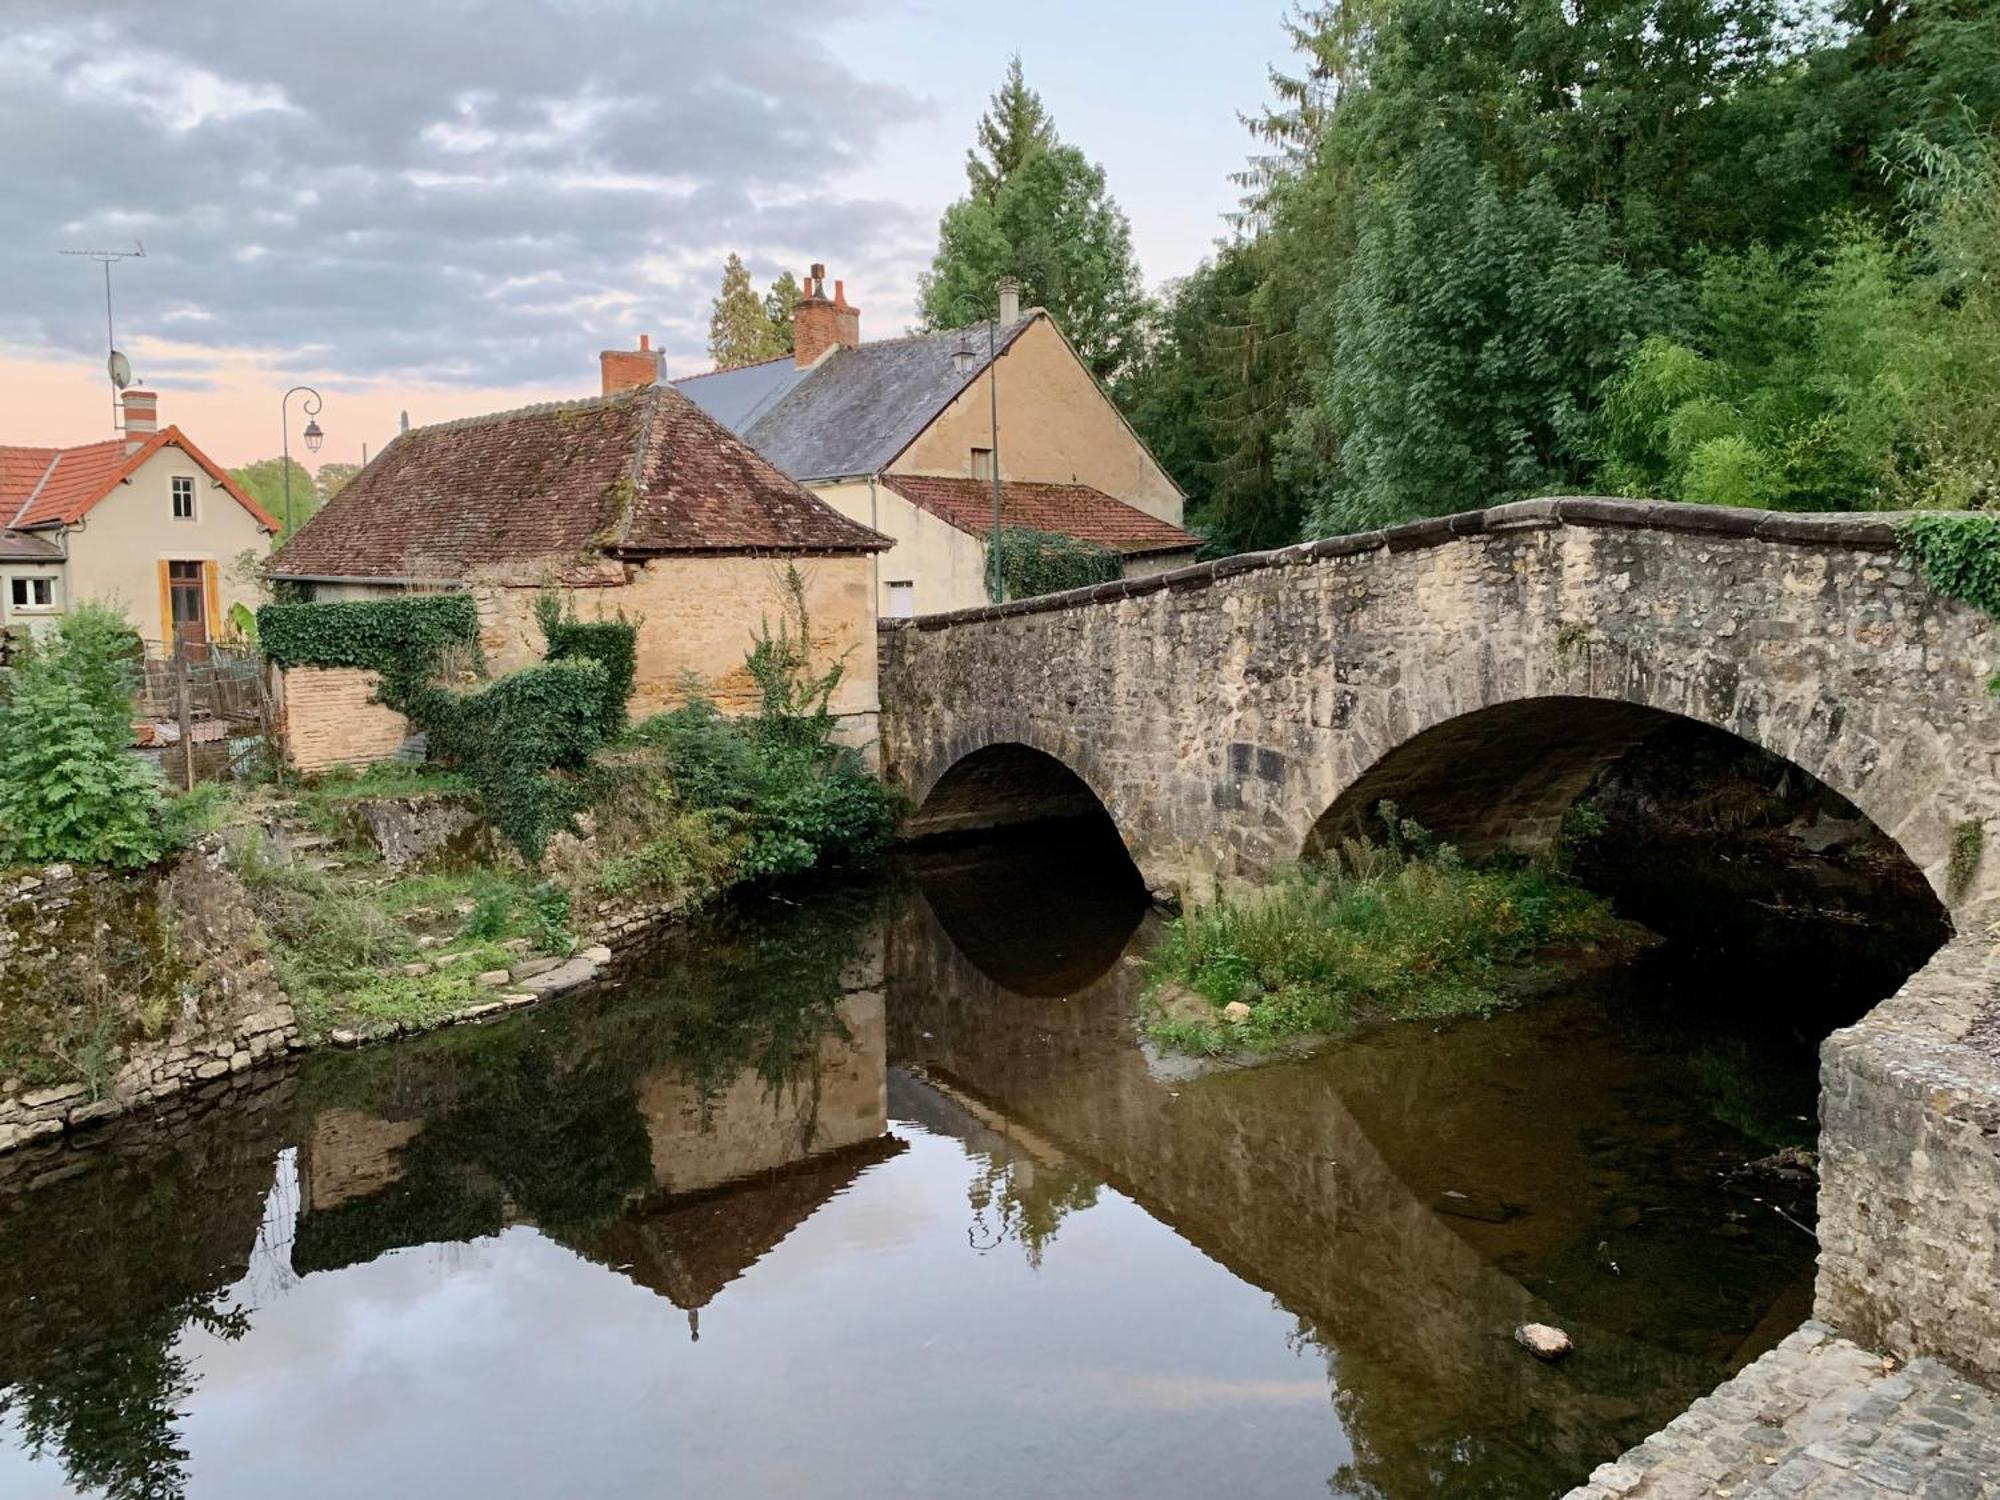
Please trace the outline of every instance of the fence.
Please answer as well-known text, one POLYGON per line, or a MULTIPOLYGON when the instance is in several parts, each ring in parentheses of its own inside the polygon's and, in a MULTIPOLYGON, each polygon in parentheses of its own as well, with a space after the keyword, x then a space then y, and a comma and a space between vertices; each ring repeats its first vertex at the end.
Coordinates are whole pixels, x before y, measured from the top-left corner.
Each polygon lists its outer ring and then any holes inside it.
POLYGON ((171 644, 147 641, 134 700, 135 738, 141 749, 159 750, 163 774, 178 786, 191 787, 199 780, 231 780, 251 761, 266 750, 271 717, 263 658, 253 646, 181 639, 171 644))

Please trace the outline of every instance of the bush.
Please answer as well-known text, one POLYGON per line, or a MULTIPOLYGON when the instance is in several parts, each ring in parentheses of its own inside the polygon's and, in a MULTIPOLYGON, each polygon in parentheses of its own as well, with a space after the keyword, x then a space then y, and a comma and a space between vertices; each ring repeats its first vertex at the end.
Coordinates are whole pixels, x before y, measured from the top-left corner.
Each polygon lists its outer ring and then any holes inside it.
POLYGON ((115 613, 86 604, 62 618, 51 639, 26 643, 0 684, 0 850, 0 859, 18 862, 68 861, 131 868, 151 863, 166 851, 160 788, 150 769, 130 752, 133 663, 139 651, 137 638, 115 613))

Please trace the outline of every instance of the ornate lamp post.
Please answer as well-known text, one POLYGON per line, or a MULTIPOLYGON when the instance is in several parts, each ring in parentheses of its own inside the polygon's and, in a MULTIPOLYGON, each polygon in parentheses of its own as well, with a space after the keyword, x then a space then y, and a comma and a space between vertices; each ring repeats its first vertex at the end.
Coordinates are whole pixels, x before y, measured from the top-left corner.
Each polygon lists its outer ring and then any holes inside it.
POLYGON ((308 420, 302 435, 308 451, 316 453, 322 445, 324 434, 315 419, 322 406, 322 398, 315 388, 301 385, 287 391, 281 401, 281 427, 284 485, 284 526, 287 539, 293 532, 293 519, 289 449, 289 428, 288 405, 292 395, 305 393, 302 409, 308 420))

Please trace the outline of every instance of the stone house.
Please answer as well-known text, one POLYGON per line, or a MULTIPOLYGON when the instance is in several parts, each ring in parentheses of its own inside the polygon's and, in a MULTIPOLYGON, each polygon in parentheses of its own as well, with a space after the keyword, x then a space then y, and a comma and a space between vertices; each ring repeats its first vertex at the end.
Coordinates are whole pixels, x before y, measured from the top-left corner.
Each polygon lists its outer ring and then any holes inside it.
POLYGON ((261 557, 270 549, 278 524, 176 426, 158 428, 156 393, 130 388, 122 393, 123 436, 75 447, 0 445, 0 632, 41 629, 76 602, 98 602, 119 608, 154 650, 164 652, 178 633, 198 641, 224 636, 231 605, 256 603, 256 583, 228 565, 246 551, 261 557))
MULTIPOLYGON (((997 324, 863 343, 859 315, 838 280, 827 297, 823 266, 813 266, 794 310, 794 354, 772 361, 680 379, 675 386, 780 468, 846 515, 894 539, 895 550, 876 559, 877 608, 888 618, 985 604, 994 471, 999 468, 1002 524, 1061 533, 1105 545, 1122 555, 1128 578, 1191 562, 1199 540, 1182 527, 1185 497, 1123 417, 1050 316, 1040 309, 1023 310, 1003 286, 997 324)), ((605 366, 605 386, 656 379, 656 367, 625 354, 605 366)))
MULTIPOLYGON (((877 714, 873 557, 891 542, 819 501, 669 386, 637 384, 604 397, 540 405, 411 430, 398 436, 272 558, 268 576, 314 601, 366 599, 420 589, 465 588, 479 603, 483 656, 496 674, 539 660, 544 645, 533 615, 536 597, 551 586, 566 593, 583 619, 626 617, 638 621, 635 716, 672 707, 692 677, 729 712, 748 709, 757 698, 743 661, 761 624, 776 625, 788 612, 788 575, 796 567, 820 659, 846 663, 833 708, 853 742, 872 742, 877 714)), ((374 704, 365 673, 307 670, 285 672, 282 690, 291 754, 303 768, 392 754, 404 737, 403 721, 374 704)))

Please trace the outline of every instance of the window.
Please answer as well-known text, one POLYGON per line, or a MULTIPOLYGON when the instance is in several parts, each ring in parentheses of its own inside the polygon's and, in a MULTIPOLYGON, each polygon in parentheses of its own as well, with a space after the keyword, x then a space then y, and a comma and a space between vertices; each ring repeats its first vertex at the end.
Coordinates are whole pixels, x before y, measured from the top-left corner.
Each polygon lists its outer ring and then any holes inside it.
POLYGON ((172 516, 178 520, 193 520, 195 516, 195 480, 190 476, 173 476, 171 480, 172 516))
POLYGON ((914 614, 914 581, 891 581, 887 583, 888 597, 888 618, 912 618, 914 614))
POLYGON ((976 479, 990 480, 994 474, 994 461, 992 448, 974 447, 971 450, 971 475, 976 479))
POLYGON ((52 609, 54 605, 54 579, 46 577, 16 577, 10 580, 10 594, 12 606, 16 609, 52 609))

